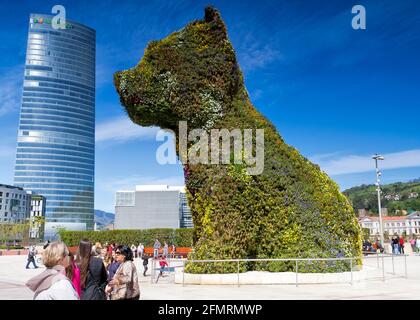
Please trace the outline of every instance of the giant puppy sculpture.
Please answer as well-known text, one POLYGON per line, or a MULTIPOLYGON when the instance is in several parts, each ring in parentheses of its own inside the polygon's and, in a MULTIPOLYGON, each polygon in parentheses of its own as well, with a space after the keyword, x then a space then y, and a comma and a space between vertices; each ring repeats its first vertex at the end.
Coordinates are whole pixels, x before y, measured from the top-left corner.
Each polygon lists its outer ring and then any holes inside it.
MULTIPOLYGON (((132 121, 143 126, 157 126, 178 132, 180 121, 186 121, 189 129, 203 128, 208 131, 217 128, 236 129, 264 129, 264 168, 261 174, 251 175, 246 172, 244 164, 200 164, 183 163, 188 199, 195 225, 194 236, 194 252, 190 255, 195 259, 314 257, 336 257, 340 250, 347 256, 359 256, 361 252, 360 228, 353 210, 347 199, 332 180, 315 165, 299 154, 297 150, 285 143, 271 123, 255 109, 248 96, 234 50, 228 38, 226 27, 218 11, 211 7, 206 7, 204 19, 194 21, 160 41, 150 41, 138 66, 114 74, 114 82, 122 103, 132 121)), ((268 263, 240 263, 241 270, 261 270, 282 271, 294 269, 294 263, 272 262, 268 263)), ((346 269, 347 263, 319 262, 299 265, 300 271, 337 271, 346 269)), ((231 272, 236 270, 236 264, 197 264, 188 265, 189 272, 231 272)), ((180 144, 180 137, 177 133, 176 144, 180 144)))

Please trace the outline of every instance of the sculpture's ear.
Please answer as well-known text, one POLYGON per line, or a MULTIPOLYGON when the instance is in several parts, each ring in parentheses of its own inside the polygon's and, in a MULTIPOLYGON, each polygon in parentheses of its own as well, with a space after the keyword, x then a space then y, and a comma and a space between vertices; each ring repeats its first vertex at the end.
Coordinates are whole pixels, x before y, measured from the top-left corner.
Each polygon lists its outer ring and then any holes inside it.
POLYGON ((212 31, 215 31, 215 35, 219 38, 227 38, 227 32, 225 24, 222 19, 220 14, 218 10, 211 6, 207 6, 205 9, 205 16, 204 18, 205 22, 211 24, 212 28, 211 27, 212 31))

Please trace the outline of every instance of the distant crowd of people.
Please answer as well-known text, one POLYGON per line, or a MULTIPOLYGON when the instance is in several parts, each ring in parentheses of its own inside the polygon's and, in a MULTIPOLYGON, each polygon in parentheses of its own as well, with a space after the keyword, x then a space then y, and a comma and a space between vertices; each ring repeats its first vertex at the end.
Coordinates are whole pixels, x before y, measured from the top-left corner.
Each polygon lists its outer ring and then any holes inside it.
POLYGON ((365 240, 363 243, 363 248, 362 248, 364 252, 370 252, 374 253, 379 252, 383 253, 384 251, 384 249, 382 245, 378 239, 376 239, 373 243, 368 240, 365 240))
MULTIPOLYGON (((113 243, 102 246, 100 242, 93 244, 87 240, 82 240, 78 247, 77 252, 74 256, 64 243, 59 241, 45 244, 42 256, 42 261, 47 270, 29 280, 26 284, 34 293, 34 299, 39 300, 137 300, 141 297, 136 266, 133 262, 134 258, 141 258, 144 269, 143 276, 146 276, 149 261, 152 257, 145 253, 143 244, 129 246, 113 243)), ((163 248, 163 254, 158 255, 161 244, 157 238, 154 244, 153 258, 159 260, 160 270, 160 276, 168 265, 166 259, 169 253, 168 245, 165 241, 163 248)), ((36 269, 35 257, 37 253, 35 246, 29 249, 27 269, 31 262, 36 269)), ((175 246, 172 246, 172 253, 175 253, 175 246)))
MULTIPOLYGON (((391 240, 392 252, 394 254, 405 254, 404 247, 405 249, 405 242, 404 237, 396 235, 394 236, 393 236, 391 240)), ((411 247, 413 253, 420 253, 420 238, 418 238, 412 237, 409 241, 409 243, 411 247)))
MULTIPOLYGON (((395 235, 390 239, 392 254, 405 254, 404 247, 405 249, 405 240, 403 236, 395 235)), ((368 252, 378 252, 378 249, 382 254, 384 251, 384 249, 380 242, 376 239, 377 240, 373 243, 366 239, 363 243, 363 251, 367 253, 368 252)), ((412 237, 409 241, 411 248, 413 253, 420 253, 420 238, 412 237)))

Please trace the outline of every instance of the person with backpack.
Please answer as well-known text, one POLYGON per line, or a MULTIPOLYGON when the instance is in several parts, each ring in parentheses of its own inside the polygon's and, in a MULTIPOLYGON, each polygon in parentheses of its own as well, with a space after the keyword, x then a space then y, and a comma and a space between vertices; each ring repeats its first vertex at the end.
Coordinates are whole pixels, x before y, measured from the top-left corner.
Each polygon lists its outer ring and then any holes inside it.
POLYGON ((30 269, 29 268, 30 263, 32 263, 34 267, 34 268, 38 268, 38 267, 35 262, 35 257, 37 253, 37 251, 35 245, 32 245, 29 250, 27 261, 26 269, 30 269))
POLYGON ((93 256, 92 245, 90 241, 86 240, 81 240, 79 247, 78 257, 77 261, 77 265, 80 270, 81 299, 82 300, 106 300, 105 291, 105 287, 107 283, 107 273, 105 267, 101 258, 93 256))

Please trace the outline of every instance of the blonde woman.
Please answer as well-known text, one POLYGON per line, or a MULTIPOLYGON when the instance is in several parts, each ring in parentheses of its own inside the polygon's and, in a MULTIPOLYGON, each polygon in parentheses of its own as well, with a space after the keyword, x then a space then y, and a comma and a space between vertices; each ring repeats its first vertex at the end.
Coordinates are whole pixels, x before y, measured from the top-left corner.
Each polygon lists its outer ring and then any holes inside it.
POLYGON ((67 246, 62 242, 57 241, 50 244, 43 252, 43 263, 47 269, 37 276, 29 280, 26 284, 35 294, 34 296, 34 300, 79 300, 78 296, 71 282, 66 276, 66 269, 69 265, 70 262, 69 257, 69 252, 67 246))

